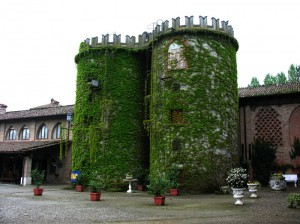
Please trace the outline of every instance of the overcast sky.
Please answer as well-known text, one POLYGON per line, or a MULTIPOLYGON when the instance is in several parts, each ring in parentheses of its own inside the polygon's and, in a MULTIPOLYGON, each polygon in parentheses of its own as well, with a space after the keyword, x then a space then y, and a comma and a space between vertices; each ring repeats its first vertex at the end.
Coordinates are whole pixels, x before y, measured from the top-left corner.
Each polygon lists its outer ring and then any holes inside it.
POLYGON ((267 72, 274 75, 280 72, 287 74, 288 69, 291 64, 300 64, 300 33, 299 28, 300 12, 300 0, 294 0, 225 0, 174 0, 170 1, 154 0, 149 1, 133 0, 81 0, 8 0, 0 2, 0 94, 0 103, 8 106, 7 111, 24 110, 37 106, 50 103, 52 97, 63 105, 75 104, 76 74, 76 66, 74 62, 74 57, 78 52, 80 43, 86 39, 97 36, 101 39, 102 34, 121 34, 123 39, 126 35, 137 36, 145 31, 151 32, 153 22, 170 20, 179 16, 184 24, 184 16, 194 16, 194 23, 198 23, 199 16, 207 16, 210 25, 212 17, 226 21, 233 27, 235 37, 239 43, 239 49, 237 53, 238 77, 239 87, 246 87, 254 76, 258 78, 261 84, 267 72))

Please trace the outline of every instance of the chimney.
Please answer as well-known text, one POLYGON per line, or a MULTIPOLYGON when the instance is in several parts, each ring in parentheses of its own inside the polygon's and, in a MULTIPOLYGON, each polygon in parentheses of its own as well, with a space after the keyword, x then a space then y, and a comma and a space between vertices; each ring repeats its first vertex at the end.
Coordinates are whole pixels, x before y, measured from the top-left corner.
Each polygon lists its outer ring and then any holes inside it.
POLYGON ((54 105, 59 105, 59 102, 57 101, 52 98, 51 100, 51 104, 54 105))
POLYGON ((5 114, 6 112, 7 105, 3 104, 0 104, 0 114, 5 114))

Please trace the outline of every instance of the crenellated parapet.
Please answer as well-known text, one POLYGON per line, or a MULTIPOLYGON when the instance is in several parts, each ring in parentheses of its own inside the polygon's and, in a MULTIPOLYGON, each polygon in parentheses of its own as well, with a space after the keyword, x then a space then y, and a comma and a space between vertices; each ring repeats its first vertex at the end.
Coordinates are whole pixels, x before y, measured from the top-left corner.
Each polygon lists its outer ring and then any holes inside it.
POLYGON ((194 16, 189 17, 185 16, 185 24, 181 26, 181 22, 179 17, 172 19, 172 24, 169 24, 168 19, 160 24, 156 24, 153 28, 152 32, 144 32, 138 36, 138 39, 134 36, 125 35, 125 42, 121 40, 121 35, 111 34, 102 35, 101 41, 99 41, 98 37, 88 38, 84 42, 92 47, 109 46, 119 46, 133 48, 140 48, 147 47, 149 43, 162 35, 179 32, 190 31, 209 31, 221 33, 229 36, 234 38, 234 32, 232 26, 228 25, 228 21, 221 21, 213 17, 211 18, 211 22, 212 23, 208 24, 207 16, 199 16, 198 21, 194 24, 194 16))

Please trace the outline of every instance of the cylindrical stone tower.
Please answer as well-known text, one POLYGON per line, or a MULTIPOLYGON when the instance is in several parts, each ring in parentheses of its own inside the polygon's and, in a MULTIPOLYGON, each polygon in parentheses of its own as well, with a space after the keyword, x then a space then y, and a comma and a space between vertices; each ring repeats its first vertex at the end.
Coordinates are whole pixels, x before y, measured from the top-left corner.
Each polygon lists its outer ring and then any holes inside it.
POLYGON ((152 43, 151 91, 150 114, 150 155, 151 175, 155 176, 165 172, 170 167, 176 165, 181 167, 180 181, 187 190, 194 191, 201 191, 212 190, 224 184, 227 172, 238 159, 238 149, 237 145, 238 139, 238 99, 236 53, 238 49, 238 43, 234 37, 232 29, 226 22, 222 22, 222 28, 219 27, 219 21, 212 17, 212 26, 207 25, 206 17, 199 17, 199 25, 193 25, 193 17, 186 17, 185 26, 180 26, 180 18, 173 19, 171 30, 166 28, 166 23, 162 24, 165 31, 159 34, 152 43))
POLYGON ((100 44, 83 42, 80 47, 80 53, 76 56, 75 60, 77 64, 77 79, 76 102, 74 112, 73 156, 72 166, 73 170, 82 170, 88 172, 93 171, 97 171, 100 176, 108 180, 108 187, 115 187, 120 185, 126 173, 131 172, 142 164, 144 159, 143 154, 145 138, 143 124, 144 108, 143 110, 145 65, 144 52, 141 50, 136 50, 121 46, 118 42, 114 41, 114 43, 105 43, 100 44))

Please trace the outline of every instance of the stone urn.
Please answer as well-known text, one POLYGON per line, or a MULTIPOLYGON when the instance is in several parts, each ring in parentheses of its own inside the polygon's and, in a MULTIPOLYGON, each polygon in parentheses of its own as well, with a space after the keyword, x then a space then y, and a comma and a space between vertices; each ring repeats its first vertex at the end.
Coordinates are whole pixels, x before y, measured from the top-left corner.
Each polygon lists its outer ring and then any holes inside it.
POLYGON ((271 176, 269 183, 270 186, 272 190, 281 191, 286 189, 286 182, 284 177, 282 176, 271 176))
POLYGON ((233 196, 236 200, 235 205, 242 205, 244 204, 241 199, 244 198, 244 192, 245 188, 232 188, 233 192, 233 196))
POLYGON ((250 198, 256 198, 258 197, 256 193, 258 190, 258 185, 260 184, 256 183, 247 183, 248 189, 251 195, 250 194, 250 198))

